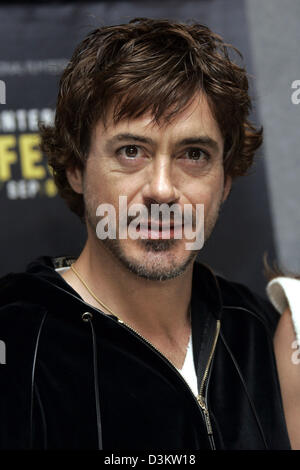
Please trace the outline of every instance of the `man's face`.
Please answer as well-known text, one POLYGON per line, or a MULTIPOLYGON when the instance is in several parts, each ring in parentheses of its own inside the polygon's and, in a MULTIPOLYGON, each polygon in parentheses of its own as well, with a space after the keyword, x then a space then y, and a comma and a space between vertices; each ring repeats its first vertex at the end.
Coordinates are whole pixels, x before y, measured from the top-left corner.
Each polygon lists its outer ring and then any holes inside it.
POLYGON ((79 192, 83 192, 85 204, 88 235, 104 247, 128 269, 138 275, 148 279, 157 280, 171 279, 181 274, 197 255, 198 250, 186 250, 186 242, 191 241, 184 238, 176 239, 172 235, 167 239, 157 239, 150 238, 146 239, 111 239, 101 240, 97 239, 96 228, 99 219, 96 215, 96 209, 100 203, 111 203, 116 211, 118 228, 119 212, 119 196, 127 196, 127 206, 137 203, 145 205, 149 210, 149 221, 151 204, 178 204, 183 212, 185 203, 192 205, 194 217, 196 204, 204 204, 205 241, 208 238, 216 222, 221 204, 226 198, 230 188, 230 180, 224 185, 223 156, 223 138, 204 95, 197 95, 186 110, 180 114, 170 123, 159 125, 151 123, 152 115, 144 115, 138 119, 122 120, 115 126, 110 117, 105 128, 100 121, 96 126, 92 135, 90 151, 79 192))

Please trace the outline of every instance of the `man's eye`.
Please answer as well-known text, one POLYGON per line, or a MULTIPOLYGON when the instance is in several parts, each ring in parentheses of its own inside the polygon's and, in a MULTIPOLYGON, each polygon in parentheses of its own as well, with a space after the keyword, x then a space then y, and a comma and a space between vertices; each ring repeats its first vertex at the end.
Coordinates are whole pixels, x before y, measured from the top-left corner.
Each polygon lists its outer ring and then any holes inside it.
POLYGON ((139 147, 135 145, 128 145, 123 147, 118 150, 118 155, 120 155, 129 158, 134 158, 138 156, 139 156, 139 147))
POLYGON ((196 161, 200 160, 204 158, 208 158, 207 154, 201 149, 199 148, 192 148, 186 151, 186 153, 188 159, 196 161))

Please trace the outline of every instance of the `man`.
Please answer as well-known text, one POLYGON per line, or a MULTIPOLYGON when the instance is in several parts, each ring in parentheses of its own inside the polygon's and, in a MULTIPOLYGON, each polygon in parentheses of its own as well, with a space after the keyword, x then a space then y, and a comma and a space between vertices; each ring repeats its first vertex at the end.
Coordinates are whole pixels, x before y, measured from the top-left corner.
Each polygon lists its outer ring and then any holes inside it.
POLYGON ((204 205, 204 240, 209 237, 235 178, 248 171, 263 134, 248 122, 250 103, 246 71, 230 60, 227 48, 219 37, 204 26, 197 24, 186 25, 166 20, 136 19, 127 24, 100 28, 89 34, 77 48, 61 79, 54 128, 42 127, 42 149, 48 155, 58 189, 72 210, 86 222, 87 240, 80 257, 43 258, 31 264, 25 273, 5 276, 1 285, 1 336, 7 346, 7 365, 1 371, 0 446, 4 448, 83 449, 286 449, 290 447, 283 411, 272 340, 279 316, 269 303, 255 296, 245 287, 217 276, 207 267, 195 261, 200 249, 187 249, 188 235, 174 236, 186 224, 173 216, 169 228, 164 217, 155 218, 150 211, 155 204, 180 209, 192 206, 191 228, 203 229, 197 218, 198 205, 204 205), (134 236, 121 237, 121 220, 129 230, 134 214, 120 210, 120 197, 126 197, 128 208, 139 203, 145 210, 134 236), (116 236, 104 237, 101 222, 112 223, 116 221, 116 236), (114 208, 108 218, 103 208, 114 208))

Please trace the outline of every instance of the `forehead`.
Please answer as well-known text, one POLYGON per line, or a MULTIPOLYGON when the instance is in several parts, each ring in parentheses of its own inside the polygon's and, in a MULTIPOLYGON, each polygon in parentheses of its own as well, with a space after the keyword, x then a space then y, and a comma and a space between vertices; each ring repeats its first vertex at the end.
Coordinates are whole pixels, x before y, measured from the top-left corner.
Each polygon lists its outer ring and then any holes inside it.
POLYGON ((222 134, 210 108, 207 98, 204 93, 199 93, 194 97, 183 111, 175 115, 171 121, 167 121, 162 118, 159 124, 154 121, 153 114, 148 112, 137 118, 129 118, 123 119, 116 123, 113 122, 113 113, 114 109, 112 106, 108 111, 105 127, 102 121, 97 122, 94 130, 97 138, 110 138, 119 133, 138 133, 147 137, 148 135, 153 140, 168 142, 183 139, 188 137, 201 135, 206 136, 214 140, 218 143, 219 148, 223 149, 223 139, 222 134))

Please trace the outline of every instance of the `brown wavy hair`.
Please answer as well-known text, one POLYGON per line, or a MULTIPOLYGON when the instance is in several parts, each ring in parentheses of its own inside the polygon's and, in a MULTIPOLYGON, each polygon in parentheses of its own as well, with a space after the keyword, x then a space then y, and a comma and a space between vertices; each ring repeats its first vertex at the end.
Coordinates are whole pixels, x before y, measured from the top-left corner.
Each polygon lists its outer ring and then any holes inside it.
POLYGON ((245 174, 252 163, 255 152, 262 142, 262 128, 258 129, 247 120, 252 106, 248 91, 248 80, 245 68, 236 64, 230 57, 233 52, 242 57, 237 49, 223 42, 222 38, 203 25, 196 23, 186 24, 163 19, 135 18, 127 24, 100 27, 91 32, 77 47, 60 80, 54 126, 40 125, 42 152, 46 154, 59 192, 71 209, 82 218, 84 214, 83 196, 72 191, 66 176, 66 168, 78 167, 83 171, 89 150, 91 132, 99 118, 105 123, 108 109, 113 103, 113 118, 115 123, 124 118, 136 118, 150 111, 156 124, 162 119, 166 122, 187 106, 196 93, 204 92, 224 139, 224 173, 234 178, 245 174))

